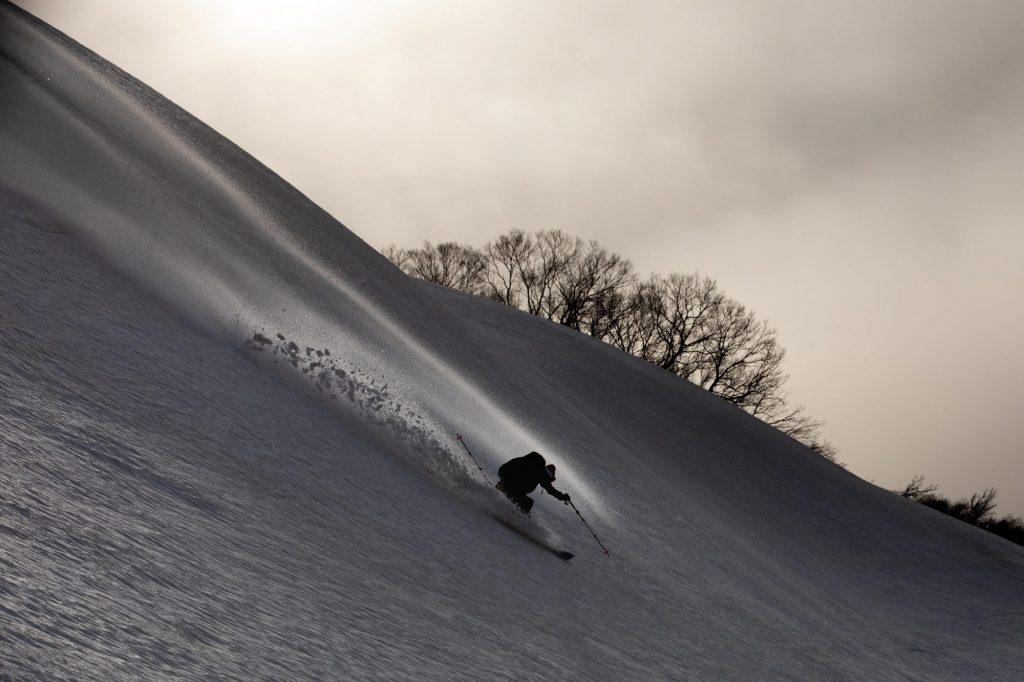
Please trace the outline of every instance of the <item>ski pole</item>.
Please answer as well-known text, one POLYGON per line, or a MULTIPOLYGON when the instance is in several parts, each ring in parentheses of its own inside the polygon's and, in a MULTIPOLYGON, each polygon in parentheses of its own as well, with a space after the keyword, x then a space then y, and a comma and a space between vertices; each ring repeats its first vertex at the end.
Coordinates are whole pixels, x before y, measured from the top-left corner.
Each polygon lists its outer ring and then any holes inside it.
POLYGON ((601 547, 605 556, 610 556, 608 550, 599 539, 596 534, 580 513, 571 499, 566 501, 574 510, 584 524, 601 547))
POLYGON ((476 465, 480 471, 488 485, 490 485, 489 479, 484 471, 480 465, 472 454, 465 442, 461 434, 457 433, 457 437, 464 447, 472 460, 476 465))

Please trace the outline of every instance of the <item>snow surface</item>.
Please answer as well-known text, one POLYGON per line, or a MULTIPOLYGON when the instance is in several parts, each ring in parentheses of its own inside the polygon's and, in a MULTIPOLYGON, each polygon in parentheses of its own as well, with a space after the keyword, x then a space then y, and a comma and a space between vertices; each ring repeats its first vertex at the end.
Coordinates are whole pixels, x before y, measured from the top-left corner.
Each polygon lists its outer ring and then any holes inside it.
POLYGON ((1 4, 0 23, 0 679, 240 679, 917 680, 1024 680, 1024 549, 862 481, 711 395, 577 333, 516 311, 407 278, 360 239, 244 152, 137 81, 10 4, 1 4), (536 448, 559 466, 558 481, 612 552, 607 558, 570 508, 540 494, 532 519, 521 518, 488 485, 454 437, 461 431, 492 482, 502 461, 536 448), (578 557, 563 562, 494 520, 493 515, 578 557))

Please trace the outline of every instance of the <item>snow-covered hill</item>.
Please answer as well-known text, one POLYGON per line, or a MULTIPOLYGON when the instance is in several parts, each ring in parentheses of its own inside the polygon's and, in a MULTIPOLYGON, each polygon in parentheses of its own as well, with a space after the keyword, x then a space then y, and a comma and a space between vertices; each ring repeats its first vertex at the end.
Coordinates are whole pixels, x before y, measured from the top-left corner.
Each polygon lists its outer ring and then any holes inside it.
POLYGON ((9 4, 0 5, 0 636, 0 679, 575 679, 1024 680, 1024 550, 870 485, 705 392, 574 332, 513 310, 408 279, 364 242, 248 155, 138 82, 9 4), (559 466, 558 481, 612 552, 607 558, 572 509, 540 494, 532 520, 523 520, 487 485, 454 436, 461 431, 491 480, 502 461, 536 448, 559 466), (578 555, 567 563, 545 552, 492 516, 578 555))

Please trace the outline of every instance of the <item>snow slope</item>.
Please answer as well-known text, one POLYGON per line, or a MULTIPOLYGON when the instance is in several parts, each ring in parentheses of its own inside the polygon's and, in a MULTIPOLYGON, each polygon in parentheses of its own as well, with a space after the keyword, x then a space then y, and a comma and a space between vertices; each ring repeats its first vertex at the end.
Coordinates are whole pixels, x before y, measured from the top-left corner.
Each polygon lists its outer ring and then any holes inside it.
POLYGON ((796 679, 1024 679, 1024 550, 870 485, 703 391, 576 333, 519 312, 406 278, 359 238, 230 142, 95 55, 6 3, 0 20, 0 679, 796 679), (501 461, 535 448, 559 465, 559 481, 612 552, 607 558, 571 509, 541 495, 531 521, 520 520, 485 482, 454 437, 460 430, 490 478, 501 461), (520 524, 526 532, 578 554, 566 564, 494 520, 494 514, 520 524))

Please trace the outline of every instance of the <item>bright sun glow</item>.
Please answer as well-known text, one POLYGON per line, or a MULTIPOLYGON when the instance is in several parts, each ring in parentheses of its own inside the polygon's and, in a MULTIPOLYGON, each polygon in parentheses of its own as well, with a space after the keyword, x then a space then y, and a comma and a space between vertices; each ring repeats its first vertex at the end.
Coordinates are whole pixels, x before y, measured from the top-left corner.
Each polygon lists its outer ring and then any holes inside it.
POLYGON ((354 40, 373 23, 389 13, 387 7, 394 10, 395 3, 378 3, 314 0, 302 0, 286 3, 269 0, 227 0, 216 3, 199 3, 212 24, 219 39, 229 47, 256 50, 271 48, 275 50, 287 49, 299 52, 332 49, 341 41, 354 40))

